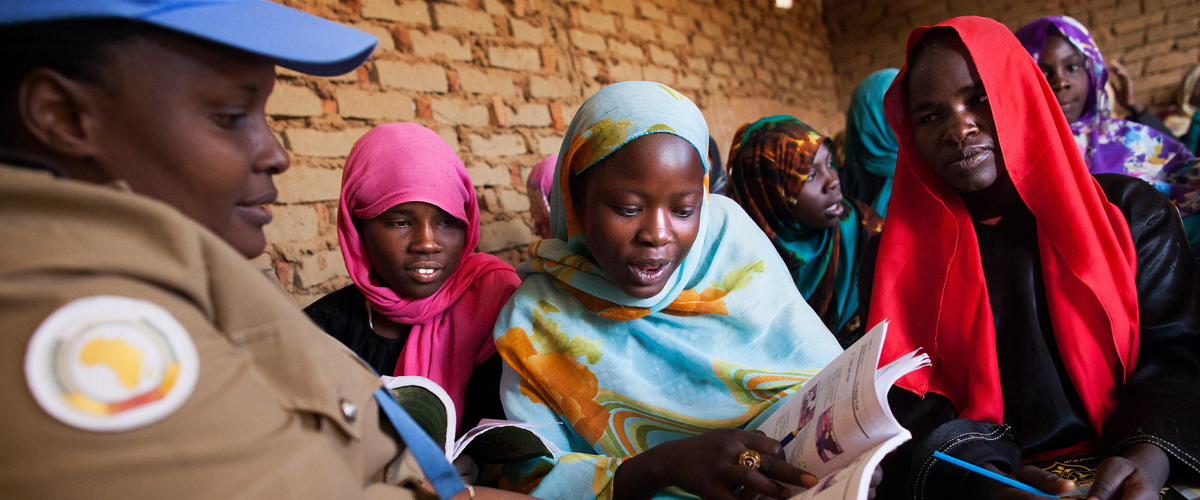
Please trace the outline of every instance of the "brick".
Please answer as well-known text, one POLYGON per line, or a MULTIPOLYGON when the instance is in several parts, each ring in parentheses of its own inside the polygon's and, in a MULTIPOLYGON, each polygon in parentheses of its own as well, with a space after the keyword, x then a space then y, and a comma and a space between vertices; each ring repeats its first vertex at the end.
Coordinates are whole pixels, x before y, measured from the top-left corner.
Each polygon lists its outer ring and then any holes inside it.
POLYGON ((654 40, 658 37, 653 23, 645 21, 641 21, 632 19, 622 19, 623 31, 632 36, 645 40, 654 40))
POLYGON ((278 202, 283 203, 307 203, 337 200, 340 194, 341 178, 342 174, 341 170, 311 167, 299 166, 290 169, 283 174, 275 177, 275 181, 279 191, 278 202))
POLYGON ((703 87, 703 80, 698 76, 694 74, 688 74, 677 78, 676 87, 683 89, 699 89, 703 87))
POLYGON ((650 57, 652 62, 659 65, 671 67, 677 67, 679 64, 678 58, 671 52, 663 50, 656 46, 652 45, 650 48, 650 57))
POLYGON ((378 19, 418 25, 430 25, 430 19, 428 5, 423 1, 407 1, 398 4, 395 0, 362 0, 361 14, 363 18, 378 19))
POLYGON ((434 99, 431 104, 433 116, 436 121, 449 124, 473 126, 489 126, 489 112, 486 106, 471 103, 456 99, 434 99))
POLYGON ((613 82, 644 80, 643 68, 640 64, 625 62, 618 62, 608 64, 609 76, 613 82))
POLYGON ((321 101, 317 94, 308 88, 289 85, 276 85, 266 104, 265 113, 272 116, 288 116, 292 117, 321 116, 324 112, 321 101))
POLYGON ((501 71, 479 69, 468 66, 460 66, 456 68, 459 75, 460 83, 463 91, 479 94, 495 94, 507 97, 515 96, 516 90, 513 78, 509 73, 501 71))
POLYGON ((669 16, 665 10, 661 7, 648 2, 641 2, 637 7, 641 18, 665 22, 669 20, 669 16))
POLYGON ((532 242, 532 230, 520 218, 502 221, 497 221, 481 225, 480 232, 480 239, 477 250, 484 252, 494 252, 514 247, 527 245, 532 242))
POLYGON ((1116 22, 1113 26, 1113 32, 1118 35, 1134 31, 1143 30, 1149 27, 1161 25, 1165 21, 1166 12, 1160 12, 1152 14, 1148 14, 1116 22))
POLYGON ((551 102, 549 105, 549 109, 551 117, 551 126, 557 130, 565 130, 567 123, 564 118, 563 108, 560 102, 551 102))
POLYGON ((500 167, 493 167, 486 162, 476 161, 472 166, 467 168, 468 175, 471 179, 474 186, 478 189, 487 186, 510 186, 512 182, 511 173, 508 168, 500 167))
POLYGON ((478 34, 495 34, 495 25, 491 14, 473 9, 443 4, 434 4, 433 9, 435 25, 438 29, 456 29, 478 34))
POLYGON ((1176 69, 1189 68, 1197 64, 1195 51, 1184 52, 1172 51, 1149 58, 1146 64, 1145 72, 1149 74, 1176 69))
POLYGON ((360 23, 351 25, 355 28, 372 34, 379 38, 379 41, 375 51, 377 53, 395 50, 395 45, 391 30, 382 26, 366 23, 360 23))
POLYGON ((529 198, 523 193, 510 189, 500 189, 495 191, 500 205, 504 211, 511 212, 522 212, 529 211, 530 207, 529 198))
POLYGON ((624 16, 633 16, 635 13, 634 4, 633 0, 601 0, 601 5, 603 10, 623 15, 624 16))
POLYGON ((566 78, 560 77, 542 77, 534 76, 530 78, 530 94, 536 98, 564 98, 577 97, 577 93, 572 85, 566 78))
POLYGON ((671 23, 675 28, 685 32, 695 30, 697 25, 696 21, 692 16, 685 14, 673 14, 671 17, 671 23))
POLYGON ((495 16, 505 16, 509 15, 509 10, 498 0, 485 0, 483 2, 485 11, 495 16))
POLYGON ((672 45, 686 45, 689 43, 686 35, 683 33, 673 28, 665 26, 662 26, 661 31, 661 36, 664 43, 672 45))
POLYGON ((308 129, 289 129, 284 131, 284 136, 288 147, 295 155, 304 156, 338 158, 347 156, 351 148, 358 139, 370 129, 366 127, 360 127, 337 131, 320 131, 308 129))
POLYGON ((522 136, 514 134, 495 134, 491 137, 487 138, 477 134, 472 134, 468 137, 470 147, 473 154, 477 156, 490 157, 500 157, 524 154, 527 152, 525 140, 522 136))
POLYGON ((319 250, 311 254, 301 257, 296 268, 297 285, 305 288, 314 286, 347 274, 343 257, 340 248, 319 250))
POLYGON ((341 116, 351 118, 376 119, 385 119, 391 121, 405 121, 412 120, 415 116, 415 107, 412 99, 402 94, 385 92, 371 92, 355 89, 340 89, 337 93, 337 101, 341 116))
POLYGON ((500 205, 494 189, 484 189, 480 198, 479 202, 481 210, 491 213, 501 213, 502 209, 500 205))
POLYGON ((429 96, 424 96, 416 99, 417 117, 424 120, 433 120, 432 109, 432 100, 429 96))
POLYGON ((1156 43, 1150 43, 1128 50, 1118 58, 1123 62, 1130 63, 1170 51, 1173 45, 1173 41, 1164 41, 1156 43))
POLYGON ((516 70, 535 71, 541 69, 541 62, 538 50, 530 48, 489 47, 487 50, 489 62, 492 66, 516 70))
POLYGON ((524 43, 539 44, 544 43, 546 39, 545 32, 542 28, 525 21, 513 18, 509 20, 510 28, 514 39, 524 43))
POLYGON ((724 62, 717 62, 712 65, 712 73, 719 75, 731 75, 732 71, 730 65, 724 62))
POLYGON ((593 79, 599 75, 599 65, 591 58, 585 57, 580 59, 579 64, 580 69, 585 76, 589 79, 593 79))
POLYGON ((645 54, 640 48, 633 44, 624 43, 612 38, 610 38, 607 43, 609 50, 613 53, 626 58, 638 60, 645 60, 645 54))
MULTIPOLYGON (((274 221, 263 228, 267 241, 274 243, 315 240, 319 235, 319 223, 317 213, 312 204, 282 205, 277 204, 270 207, 274 221)), ((340 177, 340 172, 335 171, 340 177)), ((276 179, 282 179, 282 175, 276 179)))
POLYGON ((569 32, 569 37, 572 44, 576 47, 583 50, 598 53, 606 50, 606 45, 604 37, 578 29, 571 29, 569 32))
POLYGON ((550 113, 548 107, 543 104, 524 104, 510 109, 509 116, 509 123, 514 126, 546 127, 551 125, 550 113))
POLYGON ((559 153, 563 138, 560 136, 537 136, 538 153, 544 156, 548 156, 559 153))
POLYGON ((676 80, 674 71, 670 69, 651 66, 646 66, 643 71, 644 79, 650 81, 662 83, 671 86, 675 85, 676 80))
POLYGON ((448 89, 448 81, 445 70, 441 66, 427 63, 407 63, 396 61, 377 61, 375 65, 380 84, 385 86, 420 91, 445 93, 448 89))
POLYGON ((552 46, 543 46, 539 48, 539 51, 542 69, 549 72, 557 71, 558 63, 558 56, 557 49, 552 46))
POLYGON ((701 23, 701 32, 706 36, 713 38, 722 38, 724 34, 721 26, 711 23, 701 23))
POLYGON ((592 31, 611 34, 617 32, 613 16, 607 14, 592 12, 584 10, 577 10, 578 21, 578 25, 583 28, 592 31))
POLYGON ((707 60, 702 58, 692 57, 687 58, 687 64, 689 68, 695 71, 702 72, 708 72, 710 69, 707 60))
POLYGON ((733 24, 733 17, 728 13, 713 9, 706 9, 708 16, 712 23, 701 23, 704 24, 711 24, 721 26, 727 26, 733 24))
POLYGON ((494 96, 490 109, 496 125, 500 127, 505 127, 509 126, 507 107, 505 105, 503 99, 499 96, 494 96))
POLYGON ((451 147, 451 149, 457 153, 460 150, 457 132, 452 128, 442 128, 440 129, 436 129, 437 134, 451 147))
POLYGON ((428 58, 441 55, 450 60, 468 60, 472 58, 471 48, 451 35, 439 32, 425 33, 413 30, 409 33, 413 54, 428 58))
POLYGON ((731 61, 741 60, 741 53, 740 49, 736 46, 732 45, 725 45, 720 48, 720 53, 721 57, 731 61))

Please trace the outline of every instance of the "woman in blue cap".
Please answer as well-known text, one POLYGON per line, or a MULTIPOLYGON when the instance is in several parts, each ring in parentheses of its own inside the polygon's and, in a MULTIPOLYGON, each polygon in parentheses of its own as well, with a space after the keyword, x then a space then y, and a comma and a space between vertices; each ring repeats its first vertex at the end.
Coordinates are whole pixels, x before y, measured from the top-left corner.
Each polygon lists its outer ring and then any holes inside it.
POLYGON ((19 498, 440 498, 472 496, 435 446, 380 388, 381 380, 348 350, 316 328, 281 291, 245 260, 262 253, 276 190, 271 178, 289 168, 289 159, 268 126, 264 108, 275 81, 275 64, 315 75, 335 75, 353 70, 372 53, 375 37, 266 0, 47 0, 0 3, 0 214, 0 364, 5 403, 1 415, 0 496, 19 498))

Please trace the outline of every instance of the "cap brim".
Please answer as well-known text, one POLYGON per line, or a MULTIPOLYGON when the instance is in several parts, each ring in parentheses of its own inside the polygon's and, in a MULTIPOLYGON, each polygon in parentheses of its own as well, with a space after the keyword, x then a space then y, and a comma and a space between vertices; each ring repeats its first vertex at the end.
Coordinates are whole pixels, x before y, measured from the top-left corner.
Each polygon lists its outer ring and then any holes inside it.
POLYGON ((278 65, 300 72, 320 76, 335 76, 352 71, 368 59, 378 42, 378 38, 371 34, 289 7, 266 0, 257 0, 174 9, 141 17, 143 21, 273 59, 278 65))

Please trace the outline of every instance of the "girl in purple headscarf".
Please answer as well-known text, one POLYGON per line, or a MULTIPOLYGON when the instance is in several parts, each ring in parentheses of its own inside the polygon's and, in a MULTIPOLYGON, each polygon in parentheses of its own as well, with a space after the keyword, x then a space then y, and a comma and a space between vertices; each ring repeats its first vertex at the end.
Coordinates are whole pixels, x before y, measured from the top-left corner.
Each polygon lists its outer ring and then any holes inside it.
POLYGON ((1017 31, 1016 36, 1028 52, 1035 58, 1055 93, 1091 173, 1122 173, 1143 179, 1174 200, 1184 216, 1200 209, 1200 200, 1188 195, 1200 188, 1200 181, 1182 179, 1192 167, 1194 156, 1183 144, 1145 125, 1111 117, 1111 104, 1103 90, 1108 78, 1108 71, 1097 45, 1087 29, 1075 19, 1067 16, 1052 16, 1035 20, 1017 31))

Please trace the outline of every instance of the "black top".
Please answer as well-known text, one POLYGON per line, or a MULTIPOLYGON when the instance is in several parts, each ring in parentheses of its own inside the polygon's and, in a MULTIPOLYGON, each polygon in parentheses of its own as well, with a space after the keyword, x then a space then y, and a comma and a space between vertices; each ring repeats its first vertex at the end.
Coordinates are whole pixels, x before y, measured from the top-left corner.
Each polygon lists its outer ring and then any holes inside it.
MULTIPOLYGON (((994 225, 975 224, 989 299, 995 322, 997 358, 1003 395, 1005 427, 959 419, 948 398, 928 392, 924 399, 897 387, 889 393, 890 406, 900 423, 913 432, 914 438, 885 462, 885 498, 959 497, 967 484, 964 472, 926 460, 935 448, 978 464, 991 463, 1003 470, 1012 470, 1025 458, 1097 437, 1059 356, 1043 285, 1034 216, 1023 204, 994 225)), ((1102 442, 1113 455, 1140 442, 1152 442, 1172 456, 1172 476, 1189 469, 1200 472, 1200 426, 1195 422, 1200 410, 1200 319, 1197 314, 1198 287, 1194 266, 1176 209, 1164 196, 1142 180, 1118 174, 1102 174, 1095 176, 1109 201, 1118 207, 1127 219, 1137 255, 1137 285, 1140 320, 1138 364, 1121 389, 1116 409, 1104 425, 1102 442)), ((860 297, 869 297, 879 245, 878 236, 868 244, 860 277, 860 297)), ((864 302, 859 309, 865 317, 869 305, 864 302)))
MULTIPOLYGON (((349 285, 319 299, 304 309, 305 314, 324 331, 351 349, 380 374, 392 376, 407 338, 407 331, 398 339, 386 338, 375 333, 369 326, 367 303, 365 297, 355 285, 349 285)), ((503 361, 497 352, 475 367, 468 382, 465 395, 466 408, 457 409, 463 417, 458 435, 476 426, 481 418, 501 419, 505 418, 499 395, 499 387, 503 361)))
POLYGON ((860 200, 872 206, 886 182, 887 178, 868 172, 862 165, 855 161, 839 168, 839 175, 842 193, 847 196, 860 200))

